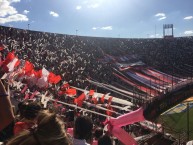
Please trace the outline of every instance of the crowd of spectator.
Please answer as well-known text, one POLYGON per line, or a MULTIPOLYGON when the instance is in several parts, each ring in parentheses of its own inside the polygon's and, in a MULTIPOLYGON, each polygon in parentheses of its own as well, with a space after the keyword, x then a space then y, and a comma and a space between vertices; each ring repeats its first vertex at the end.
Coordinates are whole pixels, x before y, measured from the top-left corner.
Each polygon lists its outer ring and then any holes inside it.
MULTIPOLYGON (((135 58, 142 61, 147 65, 158 69, 168 73, 177 75, 184 77, 191 76, 193 73, 193 58, 191 57, 193 53, 192 45, 193 41, 193 37, 166 39, 131 39, 109 38, 85 37, 82 36, 66 35, 17 29, 9 27, 4 27, 0 26, 0 45, 4 47, 4 49, 1 55, 4 57, 13 50, 20 60, 21 59, 28 60, 34 64, 36 69, 40 69, 44 67, 50 71, 61 75, 63 80, 76 87, 83 88, 89 87, 98 91, 106 93, 104 89, 96 87, 87 81, 87 79, 92 79, 102 83, 110 84, 116 86, 132 90, 133 86, 129 85, 113 75, 114 69, 116 66, 113 59, 114 58, 125 56, 135 58), (105 61, 105 58, 111 56, 109 61, 105 61)), ((36 115, 34 118, 29 118, 21 115, 29 115, 26 111, 24 114, 20 110, 20 114, 22 117, 22 122, 27 121, 27 125, 22 123, 23 126, 30 128, 35 124, 40 124, 44 124, 49 126, 48 120, 52 120, 57 124, 57 120, 56 116, 44 113, 39 115, 38 118, 42 119, 34 123, 34 119, 37 121, 36 115)), ((67 136, 65 132, 60 132, 59 135, 63 134, 63 144, 72 144, 71 139, 67 136)), ((10 142, 22 140, 22 138, 34 134, 29 131, 18 138, 13 138, 10 142)), ((138 136, 144 134, 146 130, 141 131, 141 133, 137 135, 138 130, 136 125, 127 130, 136 130, 132 132, 138 136)), ((86 139, 91 141, 88 135, 86 138, 79 136, 82 132, 75 136, 78 140, 86 139)), ((92 116, 94 124, 101 125, 97 120, 97 116, 92 116)), ((103 136, 101 142, 105 141, 109 143, 109 136, 103 136)), ((17 134, 19 129, 15 129, 15 134, 17 134)), ((59 122, 59 129, 63 128, 59 122)), ((68 128, 74 125, 67 124, 68 128)), ((35 136, 35 142, 39 142, 35 136)), ((131 63, 131 59, 126 61, 131 63)), ((97 141, 101 137, 96 137, 97 141)), ((117 95, 116 93, 112 92, 110 93, 117 95)), ((118 97, 124 98, 122 95, 118 97)), ((62 116, 60 109, 59 113, 62 116)), ((14 127, 17 128, 17 123, 14 127)), ((61 85, 62 81, 58 84, 61 85)), ((83 125, 78 127, 84 127, 83 125)))
POLYGON ((9 52, 14 50, 17 55, 20 59, 27 59, 33 63, 37 69, 44 67, 50 71, 52 71, 57 74, 60 74, 65 81, 70 82, 71 85, 83 88, 89 85, 85 78, 92 78, 100 82, 111 84, 115 81, 124 86, 129 85, 119 81, 116 77, 112 75, 113 69, 113 63, 104 63, 99 60, 103 58, 107 55, 110 55, 116 57, 128 55, 135 55, 138 59, 142 61, 147 65, 172 74, 187 76, 191 76, 193 63, 192 56, 193 51, 191 46, 193 39, 192 37, 184 38, 175 38, 171 40, 163 39, 131 39, 109 38, 85 37, 80 36, 56 34, 24 30, 7 27, 0 27, 0 44, 2 44, 6 47, 6 51, 9 52))

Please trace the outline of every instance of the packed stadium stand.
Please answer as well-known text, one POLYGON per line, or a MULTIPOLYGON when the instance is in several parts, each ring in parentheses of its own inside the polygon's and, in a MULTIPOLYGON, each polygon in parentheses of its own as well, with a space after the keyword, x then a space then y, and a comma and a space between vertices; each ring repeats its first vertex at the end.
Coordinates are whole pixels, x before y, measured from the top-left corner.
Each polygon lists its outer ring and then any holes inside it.
MULTIPOLYGON (((1 77, 9 80, 11 91, 12 89, 12 99, 20 102, 24 100, 38 98, 42 103, 42 98, 41 94, 45 94, 45 96, 52 96, 43 106, 60 115, 66 123, 66 127, 72 127, 75 116, 83 113, 92 118, 96 128, 98 126, 104 127, 104 123, 106 116, 117 117, 126 114, 142 107, 144 110, 143 114, 146 120, 151 121, 154 127, 143 123, 134 123, 144 120, 139 117, 137 121, 125 125, 123 129, 131 134, 133 138, 154 133, 154 135, 149 135, 148 137, 137 140, 138 144, 170 145, 180 141, 174 134, 169 137, 164 134, 164 126, 159 130, 159 123, 154 123, 159 116, 166 111, 181 102, 192 96, 193 88, 192 80, 193 74, 193 37, 181 37, 169 39, 157 38, 136 39, 128 38, 111 38, 91 37, 72 35, 59 34, 26 30, 9 27, 0 26, 0 55, 1 77), (37 73, 41 70, 41 74, 37 73), (57 81, 55 76, 58 76, 57 81)), ((121 143, 114 139, 117 144, 121 143)), ((14 103, 16 107, 17 111, 17 103, 14 103)), ((188 141, 186 138, 183 143, 188 141)))

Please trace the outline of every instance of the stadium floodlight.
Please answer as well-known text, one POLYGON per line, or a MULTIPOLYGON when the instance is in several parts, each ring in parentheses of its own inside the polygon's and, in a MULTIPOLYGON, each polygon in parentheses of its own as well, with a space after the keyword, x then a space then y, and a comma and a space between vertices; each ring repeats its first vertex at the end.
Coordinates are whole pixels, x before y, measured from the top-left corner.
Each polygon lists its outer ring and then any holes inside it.
POLYGON ((163 38, 173 38, 174 37, 173 32, 173 24, 163 24, 163 38))
POLYGON ((29 25, 28 23, 28 31, 29 29, 30 23, 29 25))

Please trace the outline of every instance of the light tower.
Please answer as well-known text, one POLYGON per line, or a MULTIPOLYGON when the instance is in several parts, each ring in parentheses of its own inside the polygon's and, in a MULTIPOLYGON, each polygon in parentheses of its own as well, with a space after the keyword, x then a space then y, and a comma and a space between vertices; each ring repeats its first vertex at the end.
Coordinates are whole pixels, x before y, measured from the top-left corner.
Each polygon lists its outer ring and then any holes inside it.
POLYGON ((163 27, 163 38, 173 38, 174 37, 173 32, 173 24, 164 24, 163 27))

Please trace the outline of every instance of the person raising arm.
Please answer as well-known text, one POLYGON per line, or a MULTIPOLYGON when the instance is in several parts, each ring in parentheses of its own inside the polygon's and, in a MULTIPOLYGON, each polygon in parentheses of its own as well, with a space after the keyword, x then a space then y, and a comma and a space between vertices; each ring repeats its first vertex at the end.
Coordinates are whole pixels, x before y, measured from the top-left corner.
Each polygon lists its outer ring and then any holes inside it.
POLYGON ((10 127, 14 123, 14 115, 11 102, 10 99, 9 93, 9 89, 8 84, 7 86, 5 82, 5 86, 3 83, 1 79, 0 81, 0 141, 4 141, 13 135, 12 132, 13 134, 12 129, 14 128, 10 127), (7 91, 6 89, 7 87, 7 91))

